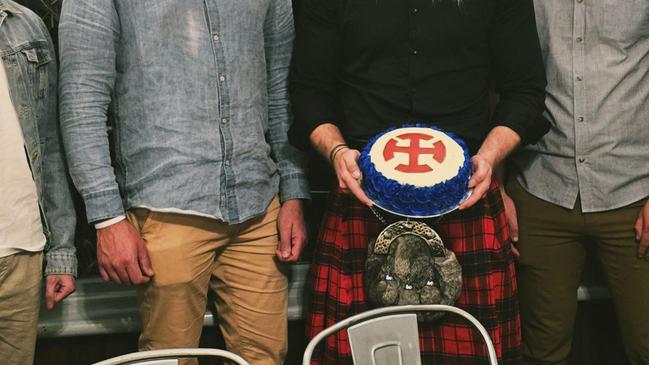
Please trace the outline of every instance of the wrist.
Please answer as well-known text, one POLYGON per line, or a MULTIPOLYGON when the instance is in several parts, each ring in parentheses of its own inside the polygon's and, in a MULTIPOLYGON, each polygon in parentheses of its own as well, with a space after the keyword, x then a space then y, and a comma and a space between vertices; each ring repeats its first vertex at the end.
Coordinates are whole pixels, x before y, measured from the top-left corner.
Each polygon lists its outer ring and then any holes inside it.
POLYGON ((303 200, 301 199, 288 199, 282 203, 282 206, 287 205, 289 205, 301 207, 303 206, 303 200))
POLYGON ((94 225, 96 230, 107 228, 122 221, 126 219, 126 215, 121 215, 116 217, 98 222, 94 222, 96 223, 94 225))
POLYGON ((329 158, 330 163, 332 164, 334 163, 337 156, 343 151, 347 149, 350 149, 348 145, 344 143, 341 143, 334 146, 334 147, 330 149, 329 158))

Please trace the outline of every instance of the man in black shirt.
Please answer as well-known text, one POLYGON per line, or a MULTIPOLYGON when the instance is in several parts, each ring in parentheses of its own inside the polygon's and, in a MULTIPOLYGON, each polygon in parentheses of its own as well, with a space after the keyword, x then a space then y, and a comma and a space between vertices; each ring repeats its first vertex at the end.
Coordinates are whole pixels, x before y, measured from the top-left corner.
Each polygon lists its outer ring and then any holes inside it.
MULTIPOLYGON (((534 143, 549 129, 549 123, 543 118, 545 77, 531 0, 478 1, 474 0, 310 0, 303 3, 299 13, 293 68, 292 95, 295 121, 289 136, 295 145, 305 147, 310 143, 324 156, 329 156, 334 146, 346 143, 351 147, 338 151, 332 164, 337 176, 338 193, 334 193, 316 250, 313 306, 309 318, 307 331, 313 335, 325 327, 367 308, 363 287, 364 256, 368 241, 382 229, 365 205, 372 205, 360 187, 361 174, 358 166, 359 148, 368 138, 389 127, 395 127, 407 122, 427 122, 463 137, 473 154, 473 176, 469 184, 475 193, 457 211, 446 216, 436 227, 463 266, 464 286, 457 305, 469 311, 485 324, 496 344, 501 363, 517 363, 520 359, 520 331, 515 279, 511 248, 497 182, 491 181, 494 168, 518 145, 534 143), (489 86, 492 79, 501 98, 490 116, 489 86), (358 200, 343 196, 342 192, 351 192, 358 200)), ((477 335, 452 317, 423 327, 422 351, 425 360, 450 363, 457 358, 482 358, 486 356, 477 335)), ((349 363, 350 350, 345 341, 331 341, 325 351, 324 362, 349 363)))

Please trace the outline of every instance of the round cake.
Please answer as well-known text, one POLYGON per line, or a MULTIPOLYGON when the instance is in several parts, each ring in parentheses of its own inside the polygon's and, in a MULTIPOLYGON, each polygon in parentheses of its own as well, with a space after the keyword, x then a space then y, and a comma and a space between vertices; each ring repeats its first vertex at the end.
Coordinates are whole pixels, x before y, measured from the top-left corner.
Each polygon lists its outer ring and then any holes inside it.
POLYGON ((379 207, 389 212, 410 217, 429 217, 441 215, 455 209, 468 195, 468 183, 471 173, 471 163, 469 153, 464 142, 453 134, 444 132, 434 126, 416 125, 389 129, 372 138, 362 151, 360 159, 360 165, 363 175, 363 188, 369 198, 379 207))

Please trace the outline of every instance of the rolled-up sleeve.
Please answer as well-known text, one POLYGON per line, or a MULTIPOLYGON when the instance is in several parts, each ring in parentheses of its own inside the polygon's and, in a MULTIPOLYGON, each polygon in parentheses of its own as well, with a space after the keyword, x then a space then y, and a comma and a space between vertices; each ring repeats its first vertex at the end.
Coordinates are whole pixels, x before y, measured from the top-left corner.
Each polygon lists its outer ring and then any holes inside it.
POLYGON ((59 30, 61 67, 60 72, 60 124, 69 168, 72 179, 85 202, 88 220, 92 222, 124 214, 122 200, 111 162, 107 129, 108 111, 116 75, 115 64, 117 42, 119 38, 119 20, 112 0, 68 0, 63 3, 59 30))
POLYGON ((493 126, 507 126, 521 136, 522 144, 534 144, 550 129, 550 123, 543 117, 546 83, 544 67, 536 26, 534 9, 532 0, 503 0, 498 12, 490 39, 490 50, 496 81, 497 91, 501 97, 494 113, 493 126))
POLYGON ((289 137, 292 144, 301 149, 306 149, 309 145, 309 137, 312 131, 322 124, 327 123, 336 124, 338 120, 339 102, 337 91, 337 78, 340 61, 339 52, 340 44, 336 21, 335 1, 329 0, 308 0, 302 2, 298 13, 297 32, 294 56, 291 72, 290 92, 295 120, 289 132, 289 137))

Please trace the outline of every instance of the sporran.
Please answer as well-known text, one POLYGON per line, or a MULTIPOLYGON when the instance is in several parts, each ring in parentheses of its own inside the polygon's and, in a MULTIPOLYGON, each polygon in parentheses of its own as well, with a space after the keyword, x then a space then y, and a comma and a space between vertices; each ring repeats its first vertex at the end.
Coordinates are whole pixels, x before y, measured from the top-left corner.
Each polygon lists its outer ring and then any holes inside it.
MULTIPOLYGON (((454 305, 459 296, 462 285, 462 269, 454 253, 445 247, 440 235, 428 225, 422 222, 406 220, 390 224, 369 244, 365 278, 366 292, 370 306, 379 307, 398 305, 437 304, 454 305)), ((419 320, 436 320, 445 314, 441 312, 418 315, 419 320)), ((382 216, 372 207, 372 212, 384 223, 386 223, 382 216)))

